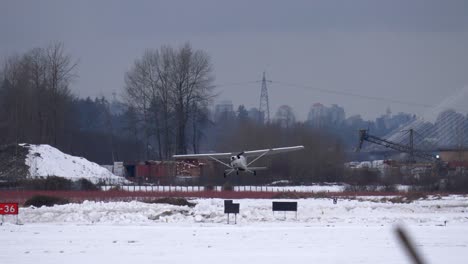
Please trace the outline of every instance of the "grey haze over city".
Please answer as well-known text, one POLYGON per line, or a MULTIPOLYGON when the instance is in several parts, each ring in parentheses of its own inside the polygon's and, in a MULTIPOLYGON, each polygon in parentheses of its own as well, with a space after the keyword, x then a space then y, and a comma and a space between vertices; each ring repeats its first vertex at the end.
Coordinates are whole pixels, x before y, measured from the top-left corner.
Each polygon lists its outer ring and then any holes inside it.
POLYGON ((72 91, 80 97, 121 95, 125 74, 146 49, 167 45, 179 46, 189 41, 195 49, 204 50, 212 57, 217 95, 216 102, 231 100, 235 107, 243 103, 247 108, 259 106, 262 72, 266 72, 267 79, 272 80, 268 85, 271 114, 282 104, 290 105, 299 119, 305 119, 311 106, 318 102, 325 105, 338 104, 345 109, 347 116, 360 114, 368 120, 383 114, 388 107, 394 112, 407 112, 421 115, 430 108, 468 85, 468 1, 216 1, 0 1, 0 61, 15 53, 22 53, 34 47, 45 46, 54 41, 63 42, 69 54, 79 61, 78 77, 72 84, 72 91))

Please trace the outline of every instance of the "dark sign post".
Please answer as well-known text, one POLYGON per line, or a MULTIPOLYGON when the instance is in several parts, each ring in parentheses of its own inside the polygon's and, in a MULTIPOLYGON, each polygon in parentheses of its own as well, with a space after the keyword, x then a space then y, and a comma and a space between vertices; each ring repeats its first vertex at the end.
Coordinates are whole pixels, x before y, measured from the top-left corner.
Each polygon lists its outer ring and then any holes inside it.
POLYGON ((238 212, 239 214, 239 209, 240 207, 239 203, 233 203, 233 201, 231 200, 224 200, 224 213, 227 214, 227 222, 229 225, 229 214, 233 213, 234 215, 235 213, 235 223, 236 225, 237 217, 238 212))
POLYGON ((3 224, 4 220, 4 215, 16 215, 17 222, 18 224, 18 203, 0 203, 0 215, 2 215, 2 220, 1 224, 3 224))
POLYGON ((333 197, 333 204, 337 204, 338 198, 337 197, 333 197))
POLYGON ((284 211, 285 213, 285 218, 286 216, 286 211, 295 211, 296 213, 296 220, 297 218, 297 202, 272 202, 272 207, 273 215, 275 211, 284 211))

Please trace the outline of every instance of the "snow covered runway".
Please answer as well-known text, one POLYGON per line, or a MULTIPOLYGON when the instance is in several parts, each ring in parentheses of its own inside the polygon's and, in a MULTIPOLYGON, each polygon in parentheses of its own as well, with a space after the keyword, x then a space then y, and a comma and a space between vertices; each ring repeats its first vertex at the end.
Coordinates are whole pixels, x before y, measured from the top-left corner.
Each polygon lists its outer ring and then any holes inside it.
POLYGON ((397 223, 403 224, 428 262, 433 263, 466 263, 468 259, 468 201, 466 197, 454 196, 416 202, 409 204, 396 204, 354 200, 340 201, 335 205, 328 199, 299 199, 299 214, 296 220, 293 213, 272 215, 271 200, 235 200, 242 205, 237 225, 226 225, 226 217, 222 211, 222 199, 197 199, 194 208, 162 204, 128 203, 101 203, 89 202, 45 208, 24 208, 20 213, 20 218, 24 225, 5 224, 0 227, 0 257, 1 263, 151 263, 350 263, 410 263, 396 238, 394 228, 397 223))
MULTIPOLYGON (((301 224, 284 224, 237 226, 196 224, 192 226, 168 224, 152 226, 76 225, 61 225, 39 224, 20 226, 8 225, 2 227, 0 254, 3 263, 163 263, 382 263, 409 263, 397 241, 392 226, 312 226, 301 224)), ((468 256, 468 227, 464 226, 437 227, 431 226, 409 226, 410 231, 418 246, 430 263, 466 263, 468 256)))

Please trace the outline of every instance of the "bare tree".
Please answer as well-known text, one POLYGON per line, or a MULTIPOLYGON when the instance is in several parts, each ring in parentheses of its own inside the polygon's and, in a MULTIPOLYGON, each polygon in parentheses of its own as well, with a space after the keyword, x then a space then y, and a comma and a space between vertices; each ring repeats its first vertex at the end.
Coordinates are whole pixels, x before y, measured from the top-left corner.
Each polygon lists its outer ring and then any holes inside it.
MULTIPOLYGON (((156 71, 154 63, 154 52, 147 50, 141 59, 136 60, 131 70, 125 74, 124 98, 127 104, 137 111, 142 117, 142 125, 144 132, 144 138, 146 151, 145 158, 148 159, 150 155, 150 137, 151 133, 150 131, 151 123, 159 124, 159 119, 156 113, 153 110, 153 115, 150 113, 151 109, 156 110, 154 106, 158 76, 156 75, 156 71)), ((159 135, 158 129, 155 133, 159 135)))
POLYGON ((4 114, 2 118, 9 126, 5 142, 14 142, 47 143, 57 146, 59 137, 66 141, 66 127, 68 108, 73 97, 68 86, 75 76, 76 63, 72 63, 72 58, 64 53, 64 47, 62 43, 57 43, 45 49, 37 48, 31 50, 22 55, 9 56, 2 70, 5 84, 2 88, 1 106, 4 114))
POLYGON ((158 92, 158 98, 161 105, 162 115, 162 128, 164 135, 164 156, 166 159, 169 158, 172 151, 173 142, 172 135, 173 126, 171 120, 173 117, 172 90, 173 85, 171 77, 172 76, 175 52, 171 47, 167 46, 162 46, 159 51, 156 51, 156 57, 155 59, 157 67, 157 71, 159 79, 158 92))
POLYGON ((212 75, 212 68, 209 55, 202 50, 193 51, 189 43, 186 43, 183 47, 179 49, 175 57, 175 66, 173 74, 173 84, 174 82, 173 96, 176 118, 176 149, 177 153, 187 153, 186 131, 192 105, 202 105, 210 102, 213 96, 212 94, 214 86, 212 85, 214 78, 212 75))
POLYGON ((191 125, 191 129, 190 133, 191 137, 191 145, 193 153, 198 153, 200 148, 200 142, 203 136, 202 128, 209 123, 209 111, 207 105, 201 105, 193 104, 190 113, 190 119, 189 121, 191 125))
POLYGON ((63 113, 66 111, 65 106, 65 102, 71 95, 68 85, 76 76, 75 71, 77 66, 77 62, 73 62, 70 55, 65 54, 63 42, 58 42, 49 46, 45 51, 47 62, 46 72, 48 83, 48 88, 50 89, 52 112, 52 120, 51 133, 53 136, 53 145, 57 146, 57 136, 59 131, 63 129, 63 120, 64 122, 63 113))
POLYGON ((9 143, 13 142, 18 143, 20 139, 20 102, 21 94, 24 90, 24 84, 22 76, 21 65, 21 61, 20 56, 16 55, 10 57, 6 60, 2 71, 4 76, 4 80, 2 88, 2 95, 1 99, 2 113, 6 124, 7 130, 3 139, 4 143, 9 143))
POLYGON ((200 137, 198 124, 202 121, 200 117, 202 111, 211 100, 213 87, 212 68, 209 57, 204 51, 194 51, 187 42, 182 48, 176 50, 169 46, 164 46, 157 50, 147 50, 140 59, 136 60, 132 68, 126 75, 124 93, 127 104, 133 107, 142 114, 146 129, 150 127, 153 132, 145 135, 149 145, 151 135, 155 136, 154 140, 158 146, 159 157, 168 158, 175 152, 180 153, 187 153, 187 131, 191 130, 192 138, 192 148, 196 151, 200 137), (191 120, 195 122, 190 129, 188 125, 191 120))
POLYGON ((32 100, 33 108, 37 109, 35 114, 37 119, 36 136, 36 142, 43 142, 47 139, 45 137, 46 131, 45 131, 47 120, 47 109, 49 106, 47 100, 46 94, 47 82, 47 77, 46 72, 47 62, 45 57, 45 53, 44 49, 40 48, 34 48, 25 55, 25 58, 29 61, 30 67, 32 86, 34 98, 36 100, 32 100))
POLYGON ((296 119, 294 113, 292 109, 289 105, 283 105, 281 106, 280 106, 275 115, 274 119, 281 127, 285 128, 289 128, 293 126, 296 122, 296 119))

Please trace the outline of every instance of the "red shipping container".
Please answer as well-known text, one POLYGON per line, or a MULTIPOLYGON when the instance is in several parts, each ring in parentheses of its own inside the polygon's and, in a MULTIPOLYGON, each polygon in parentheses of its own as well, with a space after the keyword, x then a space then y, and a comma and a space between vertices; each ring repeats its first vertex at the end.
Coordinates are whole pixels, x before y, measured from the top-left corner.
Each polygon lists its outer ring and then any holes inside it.
POLYGON ((146 178, 148 177, 150 173, 149 172, 149 166, 147 165, 137 165, 136 168, 136 175, 134 176, 139 177, 146 178))

